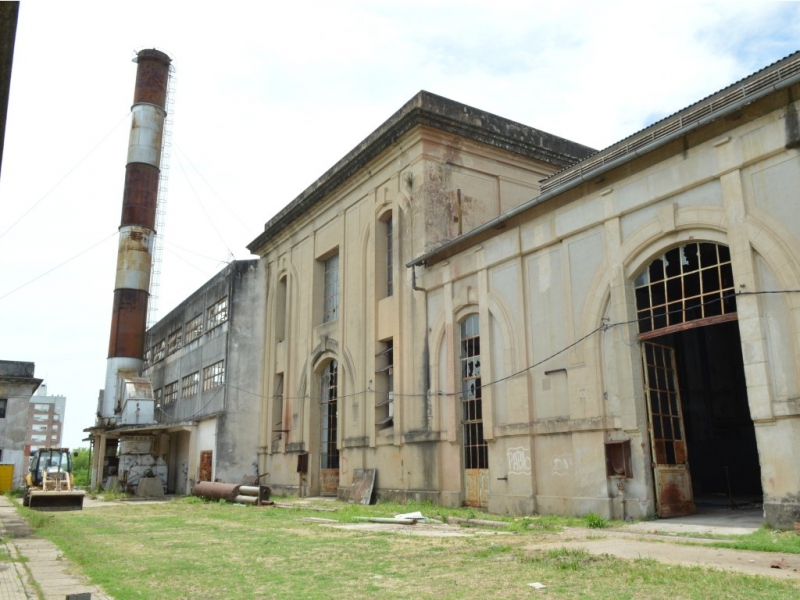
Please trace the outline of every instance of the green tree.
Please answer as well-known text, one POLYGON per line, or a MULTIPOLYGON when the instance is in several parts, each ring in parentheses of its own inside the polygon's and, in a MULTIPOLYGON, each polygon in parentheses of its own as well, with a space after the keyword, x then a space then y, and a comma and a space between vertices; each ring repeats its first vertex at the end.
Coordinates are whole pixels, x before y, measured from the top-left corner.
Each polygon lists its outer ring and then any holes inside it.
POLYGON ((73 450, 73 468, 74 484, 77 486, 88 486, 90 483, 90 477, 91 455, 89 448, 78 448, 73 450))

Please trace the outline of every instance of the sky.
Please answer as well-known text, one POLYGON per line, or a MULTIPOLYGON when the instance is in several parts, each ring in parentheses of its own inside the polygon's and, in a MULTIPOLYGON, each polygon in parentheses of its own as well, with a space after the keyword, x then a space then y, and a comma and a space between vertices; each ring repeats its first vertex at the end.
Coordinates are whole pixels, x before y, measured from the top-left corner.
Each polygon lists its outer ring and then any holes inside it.
POLYGON ((157 310, 162 317, 233 259, 253 258, 246 248, 267 221, 422 89, 583 144, 601 149, 787 55, 800 49, 800 3, 611 2, 593 3, 513 1, 295 2, 69 2, 38 0, 20 5, 0 187, 0 359, 35 362, 35 376, 44 379, 49 393, 67 396, 63 444, 72 447, 86 446, 84 429, 94 424, 98 391, 104 384, 110 330, 117 248, 137 50, 156 47, 173 57, 175 90, 163 254, 157 310))

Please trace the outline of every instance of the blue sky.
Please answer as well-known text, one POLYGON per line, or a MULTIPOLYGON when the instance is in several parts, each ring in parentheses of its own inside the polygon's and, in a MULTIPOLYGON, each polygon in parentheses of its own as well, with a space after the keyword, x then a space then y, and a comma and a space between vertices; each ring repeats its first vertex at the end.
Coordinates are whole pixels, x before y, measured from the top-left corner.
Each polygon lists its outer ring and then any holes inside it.
POLYGON ((47 379, 49 393, 67 395, 66 444, 79 446, 83 428, 93 424, 98 389, 103 385, 113 292, 116 248, 135 69, 134 50, 156 46, 174 56, 176 89, 172 153, 159 312, 165 314, 231 259, 250 257, 245 247, 263 228, 263 224, 421 89, 426 90, 600 149, 800 48, 800 5, 793 3, 651 3, 421 2, 306 2, 289 6, 251 2, 60 2, 44 0, 21 5, 0 189, 0 359, 35 361, 37 376, 47 379), (31 280, 75 256, 74 260, 29 284, 31 280))

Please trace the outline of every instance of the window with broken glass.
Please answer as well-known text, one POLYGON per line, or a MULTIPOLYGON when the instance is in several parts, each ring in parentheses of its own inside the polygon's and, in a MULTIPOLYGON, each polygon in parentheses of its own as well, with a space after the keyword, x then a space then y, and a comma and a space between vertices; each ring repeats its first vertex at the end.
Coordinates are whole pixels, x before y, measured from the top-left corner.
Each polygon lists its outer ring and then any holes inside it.
POLYGON ((694 242, 671 249, 651 262, 634 280, 640 334, 644 337, 652 337, 698 324, 686 325, 694 321, 710 323, 736 319, 736 301, 730 251, 726 246, 703 242, 694 242), (657 330, 658 334, 646 335, 657 330))
POLYGON ((154 390, 154 398, 156 406, 156 407, 160 406, 162 400, 163 390, 162 388, 158 388, 154 390))
POLYGON ((185 324, 184 344, 187 345, 193 341, 201 337, 203 322, 202 313, 200 313, 185 324))
POLYGON ((168 335, 166 344, 167 346, 167 355, 171 354, 177 351, 181 346, 181 329, 179 328, 174 331, 168 335))
POLYGON ((462 417, 464 460, 464 469, 488 469, 488 451, 483 432, 480 347, 479 318, 477 314, 473 314, 464 319, 461 323, 461 350, 460 354, 462 389, 462 417))
POLYGON ((169 383, 164 387, 164 403, 167 405, 174 403, 178 397, 178 380, 173 382, 169 383))
POLYGON ((157 362, 161 360, 165 357, 166 347, 166 341, 162 338, 153 348, 153 363, 157 362))
POLYGON ((323 322, 329 322, 337 319, 339 314, 339 256, 338 253, 325 260, 324 265, 323 291, 324 295, 323 318, 323 322))
POLYGON ((288 433, 288 427, 284 427, 282 422, 283 418, 283 373, 276 376, 275 392, 272 399, 272 434, 271 441, 273 445, 273 451, 277 451, 278 447, 275 444, 282 439, 284 433, 288 433))
POLYGON ((225 380, 225 369, 224 360, 213 364, 203 369, 203 390, 205 391, 224 384, 225 380))
POLYGON ((393 348, 393 338, 382 342, 384 348, 376 357, 376 362, 379 367, 376 373, 375 385, 376 389, 375 395, 376 401, 376 425, 380 428, 385 428, 393 426, 394 406, 394 371, 393 348))
POLYGON ((324 368, 321 380, 321 440, 322 444, 321 453, 321 469, 339 469, 339 451, 337 445, 338 408, 337 400, 338 396, 338 362, 332 359, 324 368))
POLYGON ((213 329, 226 321, 228 317, 228 308, 227 297, 224 297, 208 308, 208 316, 207 320, 208 330, 213 329))
POLYGON ((186 398, 194 395, 198 392, 199 386, 199 372, 195 372, 182 378, 181 398, 186 398))

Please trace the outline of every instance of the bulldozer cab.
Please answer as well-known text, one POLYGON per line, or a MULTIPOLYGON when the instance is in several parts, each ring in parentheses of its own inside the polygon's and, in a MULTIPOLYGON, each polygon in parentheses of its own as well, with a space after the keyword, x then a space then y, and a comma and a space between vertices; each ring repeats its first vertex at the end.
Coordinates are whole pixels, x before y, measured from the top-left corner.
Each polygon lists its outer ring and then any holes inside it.
POLYGON ((43 449, 34 454, 31 459, 30 471, 32 475, 33 485, 42 486, 45 479, 58 480, 68 478, 72 471, 72 458, 68 449, 43 449), (57 475, 62 472, 65 475, 57 475))

